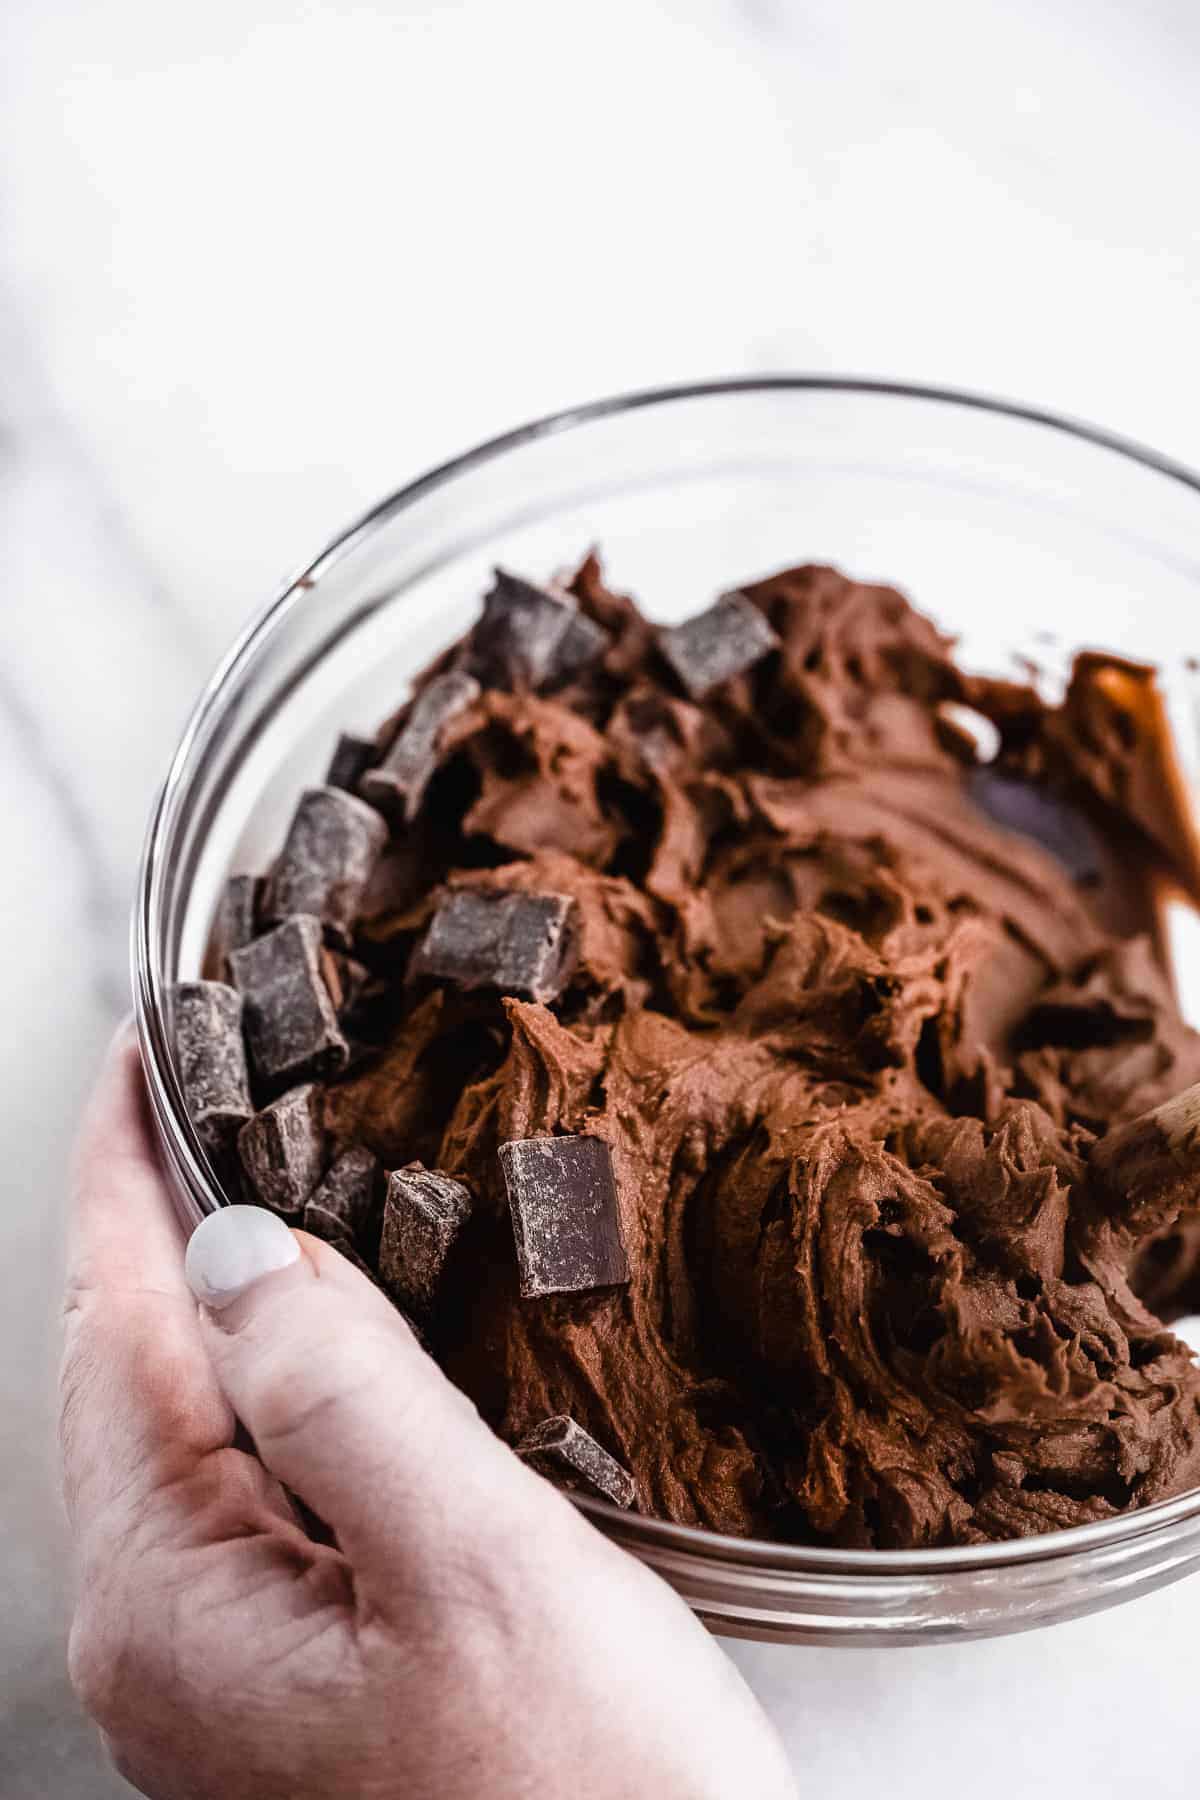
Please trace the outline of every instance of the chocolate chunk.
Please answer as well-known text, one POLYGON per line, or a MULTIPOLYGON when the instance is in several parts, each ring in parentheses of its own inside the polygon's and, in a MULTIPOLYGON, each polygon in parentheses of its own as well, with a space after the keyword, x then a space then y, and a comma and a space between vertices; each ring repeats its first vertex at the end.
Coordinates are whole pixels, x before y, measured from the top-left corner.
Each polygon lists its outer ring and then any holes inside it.
POLYGON ((1001 774, 986 767, 970 771, 967 781, 972 800, 1000 826, 1029 837, 1057 858, 1075 880, 1086 883, 1098 880, 1104 867, 1104 855, 1099 833, 1082 811, 1051 791, 1032 782, 1001 774))
POLYGON ((478 681, 464 671, 452 670, 432 680, 415 699, 408 717, 380 765, 366 772, 361 783, 362 796, 389 816, 408 824, 418 812, 429 782, 436 768, 443 728, 477 699, 481 691, 478 681))
POLYGON ((413 1166, 389 1174, 379 1255, 379 1276, 386 1289, 402 1308, 426 1318, 433 1306, 445 1264, 472 1209, 471 1193, 462 1183, 445 1174, 413 1166))
POLYGON ((348 948, 365 889, 388 835, 386 823, 374 808, 338 788, 322 787, 309 790, 302 797, 268 887, 266 909, 268 918, 275 921, 301 914, 316 916, 337 943, 348 948))
POLYGON ((312 1083, 290 1090, 249 1120, 238 1137, 238 1151, 244 1171, 257 1200, 293 1223, 299 1220, 307 1200, 321 1179, 325 1147, 320 1091, 312 1083))
POLYGON ((610 638, 603 628, 587 616, 575 609, 571 609, 569 619, 541 685, 548 686, 567 680, 601 656, 609 646, 610 638))
POLYGON ((630 1279, 622 1237, 611 1149, 602 1139, 583 1135, 514 1140, 499 1145, 499 1155, 511 1210, 522 1297, 531 1298, 622 1284, 630 1279))
POLYGON ((624 1509, 632 1508, 637 1500, 637 1489, 632 1475, 581 1426, 567 1415, 555 1415, 529 1432, 516 1447, 516 1453, 541 1474, 562 1487, 586 1491, 624 1509))
POLYGON ((662 652, 692 700, 699 701, 720 684, 747 670, 769 651, 779 646, 779 639, 761 612, 743 595, 735 590, 720 597, 711 607, 678 626, 662 630, 659 641, 662 652))
POLYGON ((232 952, 252 941, 257 933, 264 884, 262 878, 255 875, 243 874, 233 876, 226 882, 216 911, 211 940, 212 966, 216 966, 224 976, 228 970, 228 958, 232 952))
POLYGON ((308 1203, 308 1211, 319 1211, 329 1223, 328 1229, 318 1230, 317 1235, 327 1236, 334 1228, 365 1247, 369 1245, 371 1236, 378 1233, 378 1202, 382 1181, 382 1168, 372 1152, 361 1146, 354 1146, 344 1152, 334 1161, 308 1203))
POLYGON ((355 1013, 376 983, 376 979, 365 965, 343 953, 323 948, 320 959, 321 973, 335 1011, 341 1019, 355 1013))
MULTIPOLYGON (((330 1177, 327 1177, 303 1209, 303 1229, 330 1244, 373 1282, 376 1276, 361 1253, 358 1241, 343 1212, 336 1209, 341 1196, 335 1192, 332 1196, 327 1193, 330 1177), (333 1207, 326 1203, 331 1197, 334 1201, 333 1207)), ((377 1174, 380 1168, 372 1156, 373 1173, 377 1174)), ((339 1164, 335 1164, 330 1176, 335 1174, 339 1164)), ((358 1152, 350 1151, 346 1156, 355 1156, 358 1152)))
POLYGON ((574 901, 567 896, 462 888, 446 892, 410 962, 409 979, 452 984, 467 990, 490 988, 504 994, 547 1002, 559 996, 571 978, 578 952, 577 912, 574 901))
POLYGON ((232 954, 230 961, 233 980, 243 1000, 246 1036, 255 1070, 262 1080, 270 1084, 337 1072, 347 1061, 349 1047, 338 1025, 334 1007, 320 971, 322 940, 319 920, 310 916, 297 916, 232 954))
POLYGON ((486 684, 499 687, 541 689, 564 681, 598 658, 609 645, 609 635, 565 598, 501 569, 495 569, 495 583, 485 599, 483 615, 471 636, 471 666, 486 684))
POLYGON ((374 741, 343 733, 339 738, 325 778, 324 786, 353 793, 357 792, 361 778, 377 756, 377 747, 374 741))
POLYGON ((1182 1210, 1193 1207, 1200 1188, 1200 1086, 1198 1082, 1129 1123, 1111 1128, 1091 1149, 1090 1182, 1097 1221, 1088 1234, 1102 1239, 1113 1233, 1123 1234, 1127 1243, 1137 1241, 1177 1224, 1182 1210))
POLYGON ((223 1162, 235 1145, 239 1131, 253 1113, 242 1030, 243 1001, 234 989, 220 982, 199 981, 177 984, 173 991, 175 1045, 180 1080, 188 1112, 204 1149, 215 1161, 223 1162))

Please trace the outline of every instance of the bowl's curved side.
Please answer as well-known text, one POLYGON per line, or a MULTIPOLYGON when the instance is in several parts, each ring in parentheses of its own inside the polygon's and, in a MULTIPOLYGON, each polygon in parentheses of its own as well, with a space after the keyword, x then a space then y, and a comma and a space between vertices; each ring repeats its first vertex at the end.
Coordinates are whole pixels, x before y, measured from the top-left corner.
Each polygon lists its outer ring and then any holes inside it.
POLYGON ((909 1563, 929 1560, 929 1573, 883 1570, 875 1576, 838 1568, 832 1552, 829 1567, 780 1568, 734 1561, 715 1552, 681 1549, 623 1532, 619 1522, 605 1520, 605 1531, 666 1580, 714 1633, 766 1642, 850 1646, 898 1646, 966 1641, 1026 1631, 1105 1610, 1200 1571, 1200 1516, 1193 1514, 1129 1538, 1118 1537, 1097 1547, 1073 1551, 1065 1545, 1055 1553, 1022 1562, 1002 1558, 974 1566, 953 1566, 953 1552, 912 1553, 909 1563))
MULTIPOLYGON (((452 501, 461 484, 504 467, 506 459, 544 440, 585 439, 588 427, 628 417, 641 421, 689 404, 751 398, 855 396, 944 408, 948 418, 970 415, 1093 447, 1192 496, 1200 496, 1200 476, 1165 457, 1094 426, 969 392, 839 377, 778 376, 649 390, 550 415, 480 446, 389 496, 333 541, 249 624, 207 684, 186 726, 149 823, 132 925, 134 996, 140 1044, 164 1163, 185 1227, 227 1201, 187 1119, 170 1046, 169 991, 178 966, 181 925, 198 850, 221 796, 220 783, 200 795, 200 775, 231 718, 260 706, 267 720, 274 701, 259 684, 300 620, 314 619, 305 661, 286 673, 294 688, 328 640, 329 620, 314 625, 334 581, 388 531, 452 501)), ((1017 1631, 1098 1610, 1180 1578, 1200 1566, 1200 1492, 1149 1513, 1011 1546, 899 1555, 800 1551, 761 1542, 741 1544, 656 1521, 629 1520, 602 1506, 585 1508, 603 1530, 666 1579, 710 1627, 726 1634, 789 1643, 901 1644, 981 1637, 1017 1631)))

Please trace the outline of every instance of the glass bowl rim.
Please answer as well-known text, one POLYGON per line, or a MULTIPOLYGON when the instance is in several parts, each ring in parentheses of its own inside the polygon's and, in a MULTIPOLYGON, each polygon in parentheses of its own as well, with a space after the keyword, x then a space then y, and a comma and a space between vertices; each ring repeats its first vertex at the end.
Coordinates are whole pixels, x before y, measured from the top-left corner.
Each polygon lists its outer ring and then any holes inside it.
MULTIPOLYGON (((1115 454, 1200 495, 1200 472, 1127 436, 1066 414, 964 388, 838 374, 768 374, 711 379, 632 390, 551 412, 482 442, 425 472, 379 501, 333 538, 248 621, 205 684, 184 726, 151 813, 144 844, 130 929, 135 1019, 151 1106, 160 1130, 187 1168, 192 1183, 220 1204, 228 1204, 191 1129, 168 1047, 160 979, 151 950, 163 879, 162 838, 187 787, 193 752, 221 707, 226 688, 268 640, 281 620, 332 563, 430 492, 529 443, 624 414, 689 401, 778 392, 844 394, 933 403, 1040 427, 1115 454)), ((1163 1502, 1116 1518, 997 1543, 907 1551, 837 1549, 739 1537, 620 1510, 604 1501, 573 1494, 576 1505, 626 1542, 734 1564, 769 1575, 918 1578, 1010 1568, 1097 1551, 1200 1519, 1200 1487, 1163 1502)))

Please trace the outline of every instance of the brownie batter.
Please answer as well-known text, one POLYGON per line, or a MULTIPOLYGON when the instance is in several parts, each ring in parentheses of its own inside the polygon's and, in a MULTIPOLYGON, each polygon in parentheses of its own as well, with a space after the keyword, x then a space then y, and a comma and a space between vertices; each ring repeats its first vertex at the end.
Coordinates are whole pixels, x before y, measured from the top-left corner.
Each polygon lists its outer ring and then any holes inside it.
POLYGON ((883 1549, 968 1544, 1101 1520, 1200 1484, 1200 1371, 1164 1323, 1198 1292, 1200 1173, 1138 1195, 1091 1155, 1096 1138, 1200 1082, 1200 1039, 1179 1018, 1159 926, 1162 892, 1200 887, 1195 847, 1151 670, 1085 654, 1062 706, 1046 707, 1032 688, 964 674, 943 637, 896 592, 807 566, 746 587, 692 631, 661 633, 587 560, 568 586, 575 606, 566 632, 525 593, 519 631, 495 594, 477 631, 424 676, 411 703, 355 754, 357 794, 390 815, 391 837, 367 885, 347 955, 343 919, 323 955, 350 1062, 322 1086, 324 1160, 365 1148, 393 1171, 418 1162, 470 1194, 470 1214, 439 1235, 438 1302, 421 1322, 431 1349, 506 1440, 575 1442, 631 1474, 641 1510, 735 1534, 883 1549), (517 1260, 501 1145, 560 1136, 601 1140, 611 1149, 622 1252, 605 1287, 535 1294, 517 1260), (575 936, 535 973, 524 973, 516 896, 529 896, 575 936), (493 970, 463 968, 456 919, 488 918, 493 970))

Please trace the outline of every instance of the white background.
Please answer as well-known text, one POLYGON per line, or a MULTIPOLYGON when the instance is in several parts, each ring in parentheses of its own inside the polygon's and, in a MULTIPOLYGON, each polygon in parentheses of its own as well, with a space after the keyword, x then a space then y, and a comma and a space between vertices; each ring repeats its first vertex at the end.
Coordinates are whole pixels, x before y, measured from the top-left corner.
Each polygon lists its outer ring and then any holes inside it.
MULTIPOLYGON (((104 0, 8 0, 0 9, 0 937, 4 1027, 0 1039, 0 1792, 17 1800, 116 1794, 70 1707, 61 1666, 67 1572, 49 1468, 48 1365, 67 1141, 102 1040, 126 1002, 125 921, 143 818, 187 704, 239 622, 353 513, 437 460, 527 416, 611 389, 739 370, 828 369, 968 384, 1090 416, 1200 464, 1197 345, 1200 10, 1189 0, 606 0, 273 0, 104 0)), ((1171 1800, 1195 1789, 1200 1596, 1186 1587, 1094 1623, 966 1651, 747 1658, 816 1793, 912 1795, 1144 1791, 1171 1800)))

